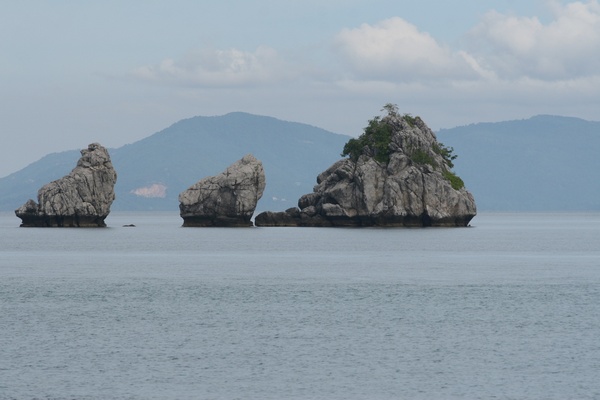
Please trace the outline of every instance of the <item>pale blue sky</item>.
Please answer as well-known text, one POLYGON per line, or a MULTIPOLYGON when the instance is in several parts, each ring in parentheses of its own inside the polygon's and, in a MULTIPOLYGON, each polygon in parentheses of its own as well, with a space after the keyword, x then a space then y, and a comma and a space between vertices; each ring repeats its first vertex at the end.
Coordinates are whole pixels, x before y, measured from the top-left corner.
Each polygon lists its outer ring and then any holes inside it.
POLYGON ((50 152, 82 148, 95 141, 114 148, 141 139, 183 118, 241 111, 312 124, 338 133, 359 136, 368 119, 378 114, 385 103, 397 103, 401 111, 420 116, 434 129, 479 122, 526 118, 538 114, 559 114, 600 121, 600 5, 598 0, 567 1, 549 0, 457 0, 453 1, 351 0, 290 0, 216 1, 156 0, 152 1, 0 0, 0 136, 0 177, 10 174, 50 152))

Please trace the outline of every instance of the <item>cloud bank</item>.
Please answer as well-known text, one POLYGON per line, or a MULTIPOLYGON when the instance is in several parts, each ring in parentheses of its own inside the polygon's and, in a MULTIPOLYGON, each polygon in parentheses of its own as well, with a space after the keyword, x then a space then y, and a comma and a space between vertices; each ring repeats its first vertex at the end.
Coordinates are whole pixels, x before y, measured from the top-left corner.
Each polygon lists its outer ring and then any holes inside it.
POLYGON ((261 46, 252 52, 233 48, 224 50, 212 49, 193 50, 177 60, 168 58, 155 65, 142 66, 133 71, 134 76, 143 80, 173 85, 208 88, 274 84, 300 79, 300 70, 330 70, 329 79, 358 82, 423 83, 492 81, 521 82, 528 80, 551 82, 597 77, 600 73, 600 5, 597 0, 575 2, 564 5, 550 3, 554 19, 545 25, 538 18, 503 14, 493 11, 487 12, 477 25, 465 33, 462 48, 452 48, 400 17, 394 17, 372 24, 363 24, 358 27, 342 29, 331 41, 332 56, 338 59, 338 69, 325 65, 299 66, 284 60, 273 47, 261 46))
POLYGON ((187 86, 206 87, 226 87, 264 84, 276 82, 290 75, 290 69, 272 48, 265 46, 261 46, 251 53, 233 48, 225 50, 208 49, 194 50, 185 55, 181 60, 165 59, 158 64, 139 67, 133 71, 133 76, 140 79, 161 83, 187 86))
POLYGON ((473 56, 481 64, 501 78, 510 80, 524 77, 548 81, 577 79, 582 77, 597 76, 600 72, 600 4, 596 1, 590 1, 586 3, 576 2, 562 6, 555 3, 552 8, 555 20, 545 25, 535 17, 522 17, 502 14, 492 11, 486 14, 481 22, 467 34, 474 47, 473 56))
MULTIPOLYGON (((186 101, 201 102, 209 107, 221 101, 232 107, 258 113, 265 108, 279 116, 304 119, 308 112, 318 121, 324 121, 353 107, 360 110, 393 101, 415 113, 434 116, 433 126, 453 126, 468 122, 530 116, 536 113, 568 114, 597 119, 597 109, 600 103, 600 0, 578 1, 562 4, 551 0, 547 3, 550 17, 544 20, 534 16, 520 16, 491 10, 485 14, 457 40, 447 43, 399 16, 338 30, 318 46, 308 44, 304 47, 315 51, 303 53, 285 49, 281 52, 265 45, 250 51, 239 49, 195 49, 177 59, 167 58, 155 64, 139 67, 132 73, 137 79, 178 88, 185 88, 186 101), (289 59, 283 55, 294 54, 295 60, 289 59)), ((350 128, 336 128, 345 133, 365 119, 364 115, 351 112, 342 123, 335 121, 336 127, 344 124, 350 128)))
POLYGON ((522 17, 490 11, 485 15, 480 23, 465 34, 465 48, 455 49, 450 48, 401 18, 395 17, 372 25, 364 24, 358 28, 342 30, 335 39, 336 49, 355 79, 372 79, 399 82, 432 81, 440 82, 478 80, 521 81, 525 79, 547 81, 562 81, 598 76, 600 72, 600 6, 596 0, 585 3, 577 2, 562 6, 554 4, 552 8, 554 19, 545 26, 537 17, 522 17))
POLYGON ((476 72, 463 52, 451 50, 437 41, 427 33, 419 31, 417 27, 397 16, 380 22, 374 25, 364 24, 354 29, 345 29, 338 34, 334 40, 336 52, 344 59, 350 71, 359 78, 382 80, 391 80, 399 82, 408 82, 418 80, 437 80, 441 77, 453 79, 472 79, 477 77, 476 72))

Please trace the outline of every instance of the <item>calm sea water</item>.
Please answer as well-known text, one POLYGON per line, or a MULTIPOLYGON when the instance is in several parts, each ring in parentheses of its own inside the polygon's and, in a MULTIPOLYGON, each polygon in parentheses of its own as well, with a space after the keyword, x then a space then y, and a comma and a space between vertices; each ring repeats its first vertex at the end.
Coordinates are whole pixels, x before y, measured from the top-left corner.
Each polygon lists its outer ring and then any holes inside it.
POLYGON ((107 229, 56 229, 18 228, 19 220, 11 214, 0 214, 0 399, 518 399, 600 399, 600 214, 482 214, 474 219, 470 228, 382 229, 276 228, 223 229, 182 228, 178 214, 111 214, 107 229))

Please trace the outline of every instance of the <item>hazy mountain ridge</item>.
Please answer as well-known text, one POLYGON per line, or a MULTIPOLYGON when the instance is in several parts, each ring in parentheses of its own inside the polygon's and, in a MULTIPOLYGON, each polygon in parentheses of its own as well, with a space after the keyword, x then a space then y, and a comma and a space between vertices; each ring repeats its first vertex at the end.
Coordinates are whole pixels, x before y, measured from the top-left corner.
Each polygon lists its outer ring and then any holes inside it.
MULTIPOLYGON (((340 158, 340 153, 349 137, 301 123, 284 121, 269 117, 236 112, 216 117, 194 117, 177 122, 165 129, 134 143, 109 151, 118 176, 115 192, 117 196, 111 210, 178 210, 178 194, 202 178, 219 173, 246 154, 251 153, 263 162, 267 181, 265 192, 256 210, 283 210, 296 205, 299 196, 311 192, 319 174, 340 158)), ((576 118, 540 115, 528 119, 493 123, 481 123, 441 130, 436 133, 441 142, 454 148, 457 157, 454 169, 475 197, 479 211, 577 211, 600 210, 600 123, 576 118)), ((49 154, 19 171, 0 179, 0 211, 11 211, 22 205, 29 198, 35 199, 40 187, 69 173, 79 159, 79 150, 49 154)))
MULTIPOLYGON (((111 158, 119 177, 115 188, 117 197, 113 205, 112 210, 178 210, 178 194, 202 178, 219 173, 229 165, 250 153, 262 161, 267 175, 267 188, 257 208, 282 210, 294 206, 301 195, 312 190, 318 174, 339 158, 342 147, 350 137, 333 133, 310 125, 279 120, 274 118, 237 112, 220 116, 210 117, 198 116, 182 120, 146 138, 110 151, 111 158), (145 197, 134 194, 135 191, 149 195, 161 194, 164 187, 164 197, 145 197)), ((0 210, 14 210, 29 198, 35 198, 37 191, 43 184, 67 174, 75 165, 79 156, 79 150, 49 155, 18 172, 0 180, 0 210)))
POLYGON ((63 152, 51 153, 32 163, 20 170, 0 179, 0 211, 10 211, 14 210, 26 202, 30 198, 37 201, 37 193, 40 188, 47 183, 60 178, 67 174, 75 167, 80 155, 79 150, 69 150, 63 152))
POLYGON ((455 170, 463 179, 469 189, 474 195, 480 210, 509 211, 575 211, 600 210, 600 123, 576 118, 545 115, 539 115, 528 119, 493 123, 481 123, 441 130, 437 134, 439 140, 454 148, 458 157, 455 163, 455 170))

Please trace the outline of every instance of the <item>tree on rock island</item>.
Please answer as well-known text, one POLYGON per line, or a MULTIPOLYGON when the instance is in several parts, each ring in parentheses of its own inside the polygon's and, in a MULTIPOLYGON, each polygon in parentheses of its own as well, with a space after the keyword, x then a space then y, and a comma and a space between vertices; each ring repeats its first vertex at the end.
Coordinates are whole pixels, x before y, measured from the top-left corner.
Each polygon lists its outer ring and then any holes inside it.
POLYGON ((466 226, 477 213, 473 196, 465 189, 464 182, 452 172, 453 162, 456 158, 452 148, 439 143, 433 131, 418 117, 399 113, 397 105, 387 104, 383 109, 387 114, 370 119, 362 135, 347 142, 342 152, 342 158, 317 177, 317 184, 312 193, 302 196, 298 202, 298 207, 282 212, 266 212, 257 216, 255 223, 259 226, 466 226))

